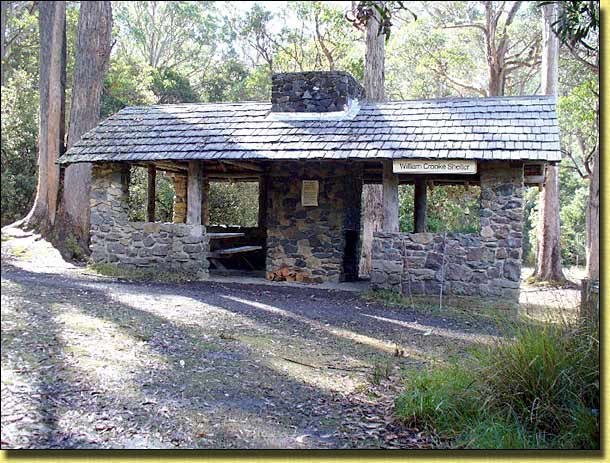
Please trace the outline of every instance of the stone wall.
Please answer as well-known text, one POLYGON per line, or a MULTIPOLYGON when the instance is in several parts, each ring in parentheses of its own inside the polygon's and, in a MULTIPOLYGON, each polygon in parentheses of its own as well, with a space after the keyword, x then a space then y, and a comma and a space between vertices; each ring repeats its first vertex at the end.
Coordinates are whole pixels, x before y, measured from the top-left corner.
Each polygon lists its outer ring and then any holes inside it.
POLYGON ((352 99, 364 99, 364 89, 349 73, 341 71, 316 71, 314 72, 279 73, 272 75, 272 112, 326 112, 343 111, 352 99))
POLYGON ((485 297, 499 297, 506 301, 518 302, 521 271, 522 235, 522 208, 523 182, 522 167, 505 162, 479 162, 481 187, 480 234, 450 233, 445 234, 433 233, 378 233, 374 234, 371 281, 374 288, 388 289, 405 294, 439 295, 442 280, 444 294, 485 297))
POLYGON ((208 263, 207 258, 208 242, 203 225, 190 225, 179 223, 165 223, 133 222, 128 220, 128 204, 129 165, 118 163, 98 163, 93 165, 90 202, 91 214, 91 259, 96 263, 108 263, 130 268, 136 268, 166 271, 177 271, 191 273, 203 278, 207 273, 208 263))
POLYGON ((357 241, 360 227, 360 200, 362 188, 362 172, 360 163, 334 162, 313 162, 303 163, 295 162, 275 163, 271 169, 268 187, 267 228, 267 248, 266 267, 267 271, 275 271, 284 266, 309 275, 313 281, 340 281, 353 278, 353 272, 345 271, 344 259, 346 240, 355 237, 357 243, 352 243, 357 252, 359 248, 357 241), (318 206, 302 207, 301 200, 301 180, 319 180, 318 206))

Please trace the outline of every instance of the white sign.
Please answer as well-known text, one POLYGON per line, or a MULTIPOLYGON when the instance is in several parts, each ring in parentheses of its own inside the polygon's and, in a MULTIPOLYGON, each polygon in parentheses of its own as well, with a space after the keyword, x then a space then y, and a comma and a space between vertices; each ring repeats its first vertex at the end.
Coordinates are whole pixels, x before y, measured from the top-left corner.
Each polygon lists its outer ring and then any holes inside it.
POLYGON ((302 180, 302 206, 318 206, 319 181, 315 180, 302 180))
POLYGON ((477 171, 477 162, 474 160, 429 160, 407 159, 394 160, 393 167, 393 173, 400 173, 425 174, 475 174, 477 171))

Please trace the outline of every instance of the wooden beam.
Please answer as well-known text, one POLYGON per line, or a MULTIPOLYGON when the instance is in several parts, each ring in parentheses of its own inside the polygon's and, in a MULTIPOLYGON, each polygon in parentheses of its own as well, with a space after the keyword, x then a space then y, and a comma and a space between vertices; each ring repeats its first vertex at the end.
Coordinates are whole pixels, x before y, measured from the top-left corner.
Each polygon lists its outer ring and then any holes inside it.
POLYGON ((147 222, 155 222, 156 193, 156 169, 154 165, 149 165, 148 168, 147 200, 147 222))
POLYGON ((208 227, 209 223, 209 199, 210 183, 209 179, 206 174, 203 179, 202 202, 202 224, 208 227))
POLYGON ((188 166, 187 191, 187 217, 186 224, 199 225, 202 223, 202 216, 201 212, 203 183, 203 164, 199 161, 189 161, 188 166))
POLYGON ((391 160, 384 160, 383 167, 383 231, 390 232, 399 232, 399 215, 398 192, 398 187, 399 183, 398 179, 398 175, 393 172, 393 164, 391 160))
POLYGON ((267 209, 268 187, 268 176, 262 176, 259 180, 259 193, 258 216, 258 228, 266 228, 267 224, 267 209))
POLYGON ((425 179, 420 177, 415 180, 414 197, 414 233, 421 233, 426 232, 427 202, 427 183, 425 179))
POLYGON ((248 162, 240 161, 224 160, 223 162, 230 165, 238 167, 243 169, 250 170, 257 172, 262 172, 265 170, 259 166, 256 165, 248 162))

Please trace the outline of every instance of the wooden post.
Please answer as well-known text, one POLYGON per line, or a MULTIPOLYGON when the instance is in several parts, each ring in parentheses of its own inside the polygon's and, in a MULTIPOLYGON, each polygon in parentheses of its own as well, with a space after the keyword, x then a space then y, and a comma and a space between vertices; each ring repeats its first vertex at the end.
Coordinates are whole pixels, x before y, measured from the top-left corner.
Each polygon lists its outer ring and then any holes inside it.
POLYGON ((150 165, 148 168, 147 200, 147 222, 155 222, 156 193, 156 169, 154 165, 150 165))
POLYGON ((414 233, 422 233, 426 232, 427 212, 427 187, 426 180, 420 177, 415 179, 414 200, 414 233))
POLYGON ((267 195, 268 190, 267 188, 268 180, 267 176, 261 176, 259 180, 259 193, 258 216, 258 228, 266 228, 267 208, 267 195))
POLYGON ((186 224, 199 225, 202 223, 202 208, 203 174, 203 165, 201 161, 193 160, 188 163, 187 196, 187 217, 186 224))
POLYGON ((202 224, 208 227, 209 223, 209 199, 210 183, 209 179, 206 174, 203 178, 202 204, 202 224))
POLYGON ((398 175, 393 173, 393 164, 392 160, 383 160, 383 231, 390 232, 399 232, 399 215, 398 192, 398 175))

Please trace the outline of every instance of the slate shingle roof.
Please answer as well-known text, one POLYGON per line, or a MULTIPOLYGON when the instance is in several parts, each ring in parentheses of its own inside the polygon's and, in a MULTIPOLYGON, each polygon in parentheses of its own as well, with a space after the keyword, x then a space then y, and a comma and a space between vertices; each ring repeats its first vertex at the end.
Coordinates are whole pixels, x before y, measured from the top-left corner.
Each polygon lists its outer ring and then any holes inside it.
POLYGON ((560 161, 561 157, 559 142, 559 132, 554 97, 542 96, 427 100, 363 104, 354 118, 342 120, 270 120, 270 103, 186 104, 125 108, 104 121, 88 133, 67 152, 60 162, 150 160, 225 159, 280 160, 284 159, 409 158, 449 158, 491 160, 500 159, 560 161))

